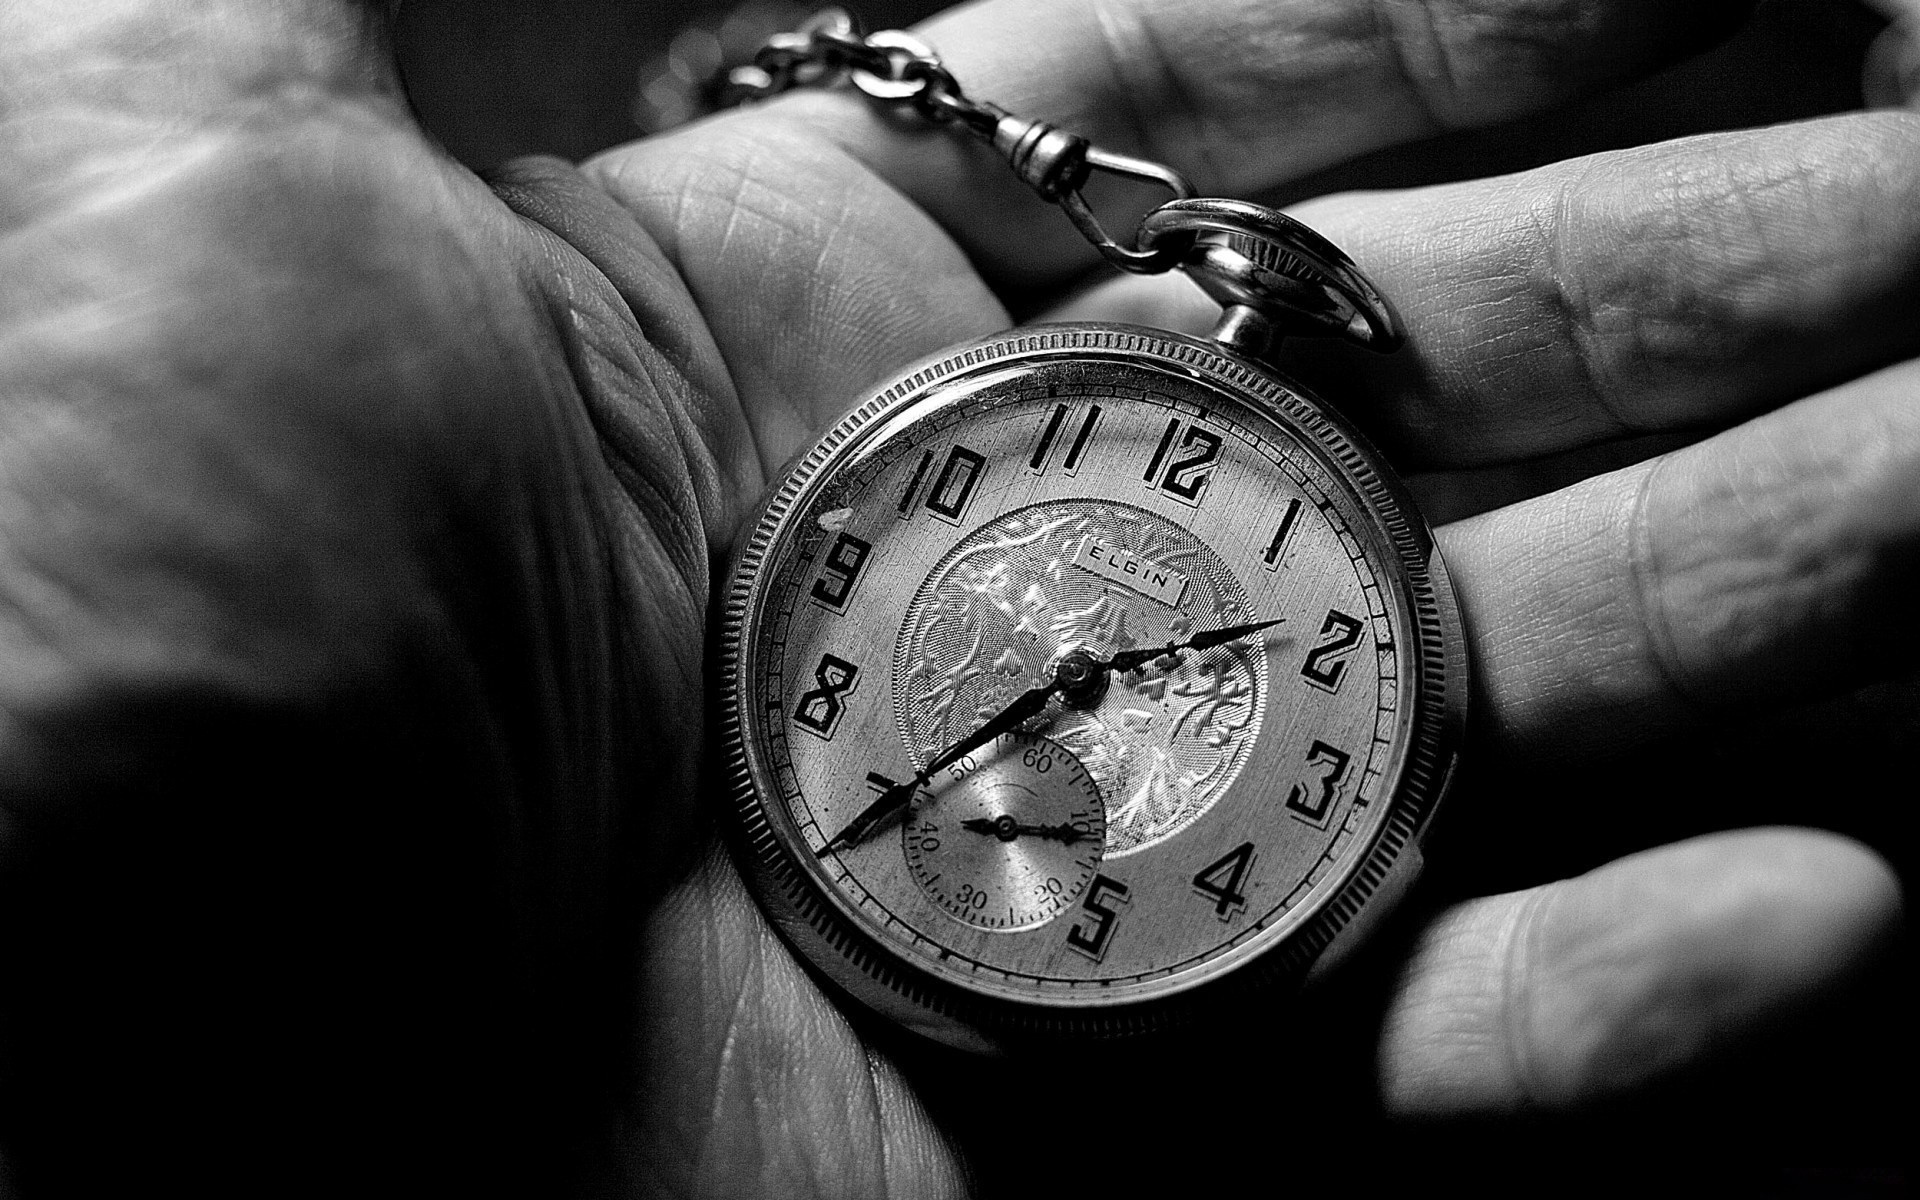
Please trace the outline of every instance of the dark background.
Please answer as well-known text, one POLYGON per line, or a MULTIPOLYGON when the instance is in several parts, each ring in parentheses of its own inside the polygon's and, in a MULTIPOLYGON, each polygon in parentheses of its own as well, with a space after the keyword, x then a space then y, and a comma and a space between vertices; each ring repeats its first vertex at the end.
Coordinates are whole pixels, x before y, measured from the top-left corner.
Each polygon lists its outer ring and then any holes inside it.
MULTIPOLYGON (((479 168, 519 154, 542 152, 576 159, 652 131, 641 87, 661 74, 672 37, 690 28, 718 30, 730 14, 780 28, 780 15, 809 12, 817 5, 761 0, 736 4, 670 0, 405 0, 401 23, 433 31, 434 53, 414 55, 406 64, 407 83, 422 116, 455 154, 479 168)), ((1510 169, 1616 145, 1707 129, 1756 124, 1860 106, 1859 62, 1867 42, 1885 24, 1868 10, 1845 0, 1764 0, 1749 27, 1733 41, 1660 77, 1601 102, 1580 105, 1547 121, 1385 152, 1357 171, 1315 181, 1326 188, 1380 180, 1387 163, 1402 174, 1413 163, 1426 176, 1457 177, 1510 169)), ((925 0, 868 0, 853 6, 869 29, 903 25, 947 6, 925 0)))
MULTIPOLYGON (((980 1162, 989 1195, 1051 1184, 1192 1192, 1237 1191, 1243 1183, 1211 1174, 1208 1163, 1255 1164, 1260 1183, 1312 1180, 1371 1194, 1373 1184, 1467 1184, 1481 1194, 1724 1193, 1764 1196, 1899 1194, 1913 1143, 1911 940, 1877 976, 1648 1097, 1575 1116, 1473 1125, 1408 1125, 1379 1119, 1365 1093, 1368 1065, 1331 1050, 1229 1052, 1208 1068, 1209 1085, 1164 1098, 1201 1118, 1177 1128, 1116 1129, 1079 1107, 1093 1097, 1161 1087, 1150 1064, 1131 1065, 1093 1088, 1055 1078, 1032 1081, 1056 1121, 1050 1132, 1012 1136, 980 1162), (1084 1142, 1091 1137, 1174 1137, 1192 1149, 1176 1179, 1156 1180, 1084 1142)), ((1447 814, 1431 850, 1430 900, 1490 887, 1520 887, 1585 869, 1645 844, 1718 827, 1776 822, 1822 826, 1854 834, 1892 858, 1905 881, 1914 879, 1903 809, 1915 792, 1912 752, 1920 745, 1920 685, 1903 680, 1805 712, 1729 725, 1715 735, 1599 768, 1577 789, 1486 771, 1467 781, 1475 802, 1447 814), (1484 863, 1514 816, 1541 807, 1598 818, 1564 823, 1545 851, 1537 834, 1496 879, 1448 871, 1448 861, 1484 863), (1662 793, 1692 796, 1685 814, 1650 811, 1635 802, 1657 778, 1662 793)), ((424 118, 455 154, 479 168, 531 151, 577 158, 640 135, 678 115, 659 99, 694 95, 672 72, 702 62, 730 8, 681 0, 408 0, 402 20, 439 29, 436 52, 407 63, 409 89, 424 118)), ((1866 10, 1830 0, 1772 0, 1736 40, 1654 79, 1530 123, 1386 150, 1290 187, 1282 200, 1345 187, 1382 186, 1494 173, 1637 141, 1858 107, 1860 57, 1883 23, 1866 10)), ((941 1114, 992 1145, 1006 1076, 901 1046, 941 1114)), ((1369 1019, 1367 979, 1356 977, 1318 999, 1306 1014, 1328 1046, 1352 1044, 1369 1019)), ((869 29, 905 23, 939 6, 895 1, 860 5, 869 29)), ((1192 1061, 1169 1066, 1165 1087, 1192 1076, 1192 1061)), ((803 9, 767 4, 768 20, 803 9)))

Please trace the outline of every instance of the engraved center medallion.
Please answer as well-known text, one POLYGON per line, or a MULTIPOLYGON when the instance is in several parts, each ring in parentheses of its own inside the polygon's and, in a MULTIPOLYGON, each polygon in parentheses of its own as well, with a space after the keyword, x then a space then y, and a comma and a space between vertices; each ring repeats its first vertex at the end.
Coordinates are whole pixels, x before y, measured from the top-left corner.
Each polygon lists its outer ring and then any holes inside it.
MULTIPOLYGON (((1029 689, 1044 684, 1056 659, 1079 647, 1102 659, 1117 651, 1176 641, 1195 632, 1252 619, 1243 588, 1212 549, 1174 522, 1142 509, 1113 502, 1059 501, 1013 511, 977 529, 949 551, 917 591, 895 646, 892 675, 895 716, 918 767, 1029 689)), ((1258 738, 1265 704, 1266 650, 1250 640, 1156 661, 1139 671, 1114 676, 1098 704, 1086 710, 1051 710, 1043 732, 1078 758, 1106 797, 1106 857, 1127 855, 1170 837, 1200 817, 1229 788, 1258 738)))

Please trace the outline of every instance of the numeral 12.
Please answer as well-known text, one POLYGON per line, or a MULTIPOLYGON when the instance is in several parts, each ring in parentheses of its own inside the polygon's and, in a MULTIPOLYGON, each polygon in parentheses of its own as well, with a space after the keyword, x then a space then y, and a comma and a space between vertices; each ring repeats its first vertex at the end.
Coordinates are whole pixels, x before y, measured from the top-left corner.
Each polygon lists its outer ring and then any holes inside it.
POLYGON ((1195 423, 1189 424, 1178 417, 1170 419, 1142 478, 1146 483, 1190 504, 1197 504, 1213 472, 1223 441, 1221 437, 1195 423))

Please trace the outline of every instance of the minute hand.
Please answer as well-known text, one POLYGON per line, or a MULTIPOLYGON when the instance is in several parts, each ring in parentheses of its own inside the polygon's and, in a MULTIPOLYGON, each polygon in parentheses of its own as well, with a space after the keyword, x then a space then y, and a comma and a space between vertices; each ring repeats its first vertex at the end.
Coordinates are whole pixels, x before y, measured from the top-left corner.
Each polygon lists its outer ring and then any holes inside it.
MULTIPOLYGON (((850 848, 866 839, 908 806, 915 791, 929 782, 936 773, 1042 712, 1050 698, 1076 682, 1084 686, 1087 676, 1072 681, 1057 669, 1050 682, 1031 688, 980 727, 938 755, 908 781, 890 787, 830 839, 818 853, 823 856, 838 847, 850 848)), ((1088 672, 1132 671, 1159 657, 1185 650, 1204 651, 1281 623, 1284 617, 1271 620, 1205 631, 1166 646, 1122 651, 1106 660, 1087 663, 1088 672)))
POLYGON ((1030 689, 976 730, 934 758, 910 779, 890 787, 830 839, 819 853, 823 856, 837 847, 849 848, 863 841, 909 804, 915 791, 929 782, 936 773, 1041 712, 1049 698, 1065 684, 1057 680, 1030 689))
POLYGON ((1065 687, 1064 682, 1057 676, 1049 683, 1031 688, 976 730, 930 761, 924 773, 930 776, 1042 712, 1049 698, 1065 687))

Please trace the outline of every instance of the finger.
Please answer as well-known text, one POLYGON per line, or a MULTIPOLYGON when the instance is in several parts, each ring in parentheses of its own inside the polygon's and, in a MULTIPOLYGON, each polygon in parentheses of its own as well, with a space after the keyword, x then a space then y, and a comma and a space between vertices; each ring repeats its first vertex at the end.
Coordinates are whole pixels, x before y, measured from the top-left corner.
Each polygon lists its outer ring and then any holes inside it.
MULTIPOLYGON (((1078 234, 1015 184, 1005 166, 969 147, 950 129, 908 134, 844 96, 802 96, 608 153, 586 168, 658 242, 711 328, 769 470, 881 375, 942 346, 1004 327, 1007 313, 972 273, 982 263, 1032 279, 1083 266, 1090 251, 1078 234)), ((1344 0, 1313 10, 1236 1, 1193 6, 1180 21, 1153 5, 988 5, 956 15, 933 32, 960 52, 955 65, 1040 115, 1073 110, 1097 139, 1156 154, 1201 142, 1222 162, 1247 163, 1263 157, 1230 145, 1244 133, 1258 132, 1270 145, 1259 179, 1275 178, 1368 145, 1405 126, 1406 82, 1381 102, 1380 75, 1413 51, 1392 22, 1376 26, 1370 5, 1344 0), (1270 122, 1326 126, 1317 158, 1271 133, 1270 122), (1273 84, 1274 61, 1307 64, 1273 84), (1146 120, 1123 119, 1137 91, 1146 120)), ((1462 82, 1449 93, 1448 120, 1483 120, 1645 64, 1715 23, 1696 10, 1621 1, 1560 19, 1529 21, 1524 4, 1501 3, 1486 21, 1436 17, 1435 35, 1462 82)))
MULTIPOLYGON (((1545 6, 1520 0, 1336 0, 1277 5, 1263 0, 1075 0, 1065 3, 1000 0, 955 10, 920 28, 970 96, 998 104, 1022 116, 1052 121, 1112 149, 1170 163, 1210 194, 1246 194, 1383 145, 1504 119, 1541 108, 1692 52, 1730 29, 1748 6, 1743 0, 1684 5, 1648 0, 1545 6)), ((984 148, 963 144, 953 131, 914 135, 847 95, 803 94, 768 110, 764 120, 798 119, 851 151, 936 217, 994 278, 1033 284, 1088 265, 1091 254, 1069 224, 1035 218, 1034 200, 984 148)))
MULTIPOLYGON (((848 154, 812 134, 790 137, 793 128, 753 122, 718 122, 637 143, 594 159, 583 169, 655 242, 692 307, 666 317, 635 305, 650 331, 707 327, 721 370, 745 414, 761 471, 773 472, 882 377, 947 345, 1006 328, 1010 317, 955 245, 925 213, 848 154)), ((647 289, 621 284, 630 295, 647 289)))
MULTIPOLYGON (((1920 352, 1920 114, 1882 112, 1706 137, 1594 156, 1508 177, 1405 192, 1333 197, 1301 207, 1298 214, 1352 252, 1394 303, 1409 332, 1409 346, 1393 356, 1353 355, 1304 341, 1289 347, 1282 364, 1363 420, 1410 466, 1504 463, 1631 436, 1723 424, 1920 352)), ((1113 282, 1046 314, 1048 319, 1123 320, 1203 332, 1220 310, 1185 279, 1129 279, 1113 282)))
POLYGON ((1444 1115, 1574 1107, 1626 1092, 1709 1058, 1848 978, 1885 949, 1901 919, 1899 881, 1884 861, 1856 843, 1820 832, 1773 829, 1714 835, 1638 854, 1566 882, 1462 904, 1428 926, 1404 971, 1385 1021, 1377 1065, 1388 1108, 1403 1114, 1444 1115))
POLYGON ((1871 45, 1862 68, 1863 97, 1870 106, 1920 108, 1920 0, 1869 0, 1870 5, 1887 18, 1890 24, 1871 45))
POLYGON ((1437 534, 1458 590, 1474 650, 1485 732, 1511 754, 1549 757, 1625 746, 1715 715, 1813 697, 1891 675, 1916 659, 1920 634, 1910 616, 1920 568, 1920 363, 1907 363, 1775 411, 1700 443, 1539 498, 1444 527, 1437 534))

